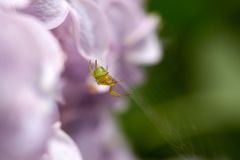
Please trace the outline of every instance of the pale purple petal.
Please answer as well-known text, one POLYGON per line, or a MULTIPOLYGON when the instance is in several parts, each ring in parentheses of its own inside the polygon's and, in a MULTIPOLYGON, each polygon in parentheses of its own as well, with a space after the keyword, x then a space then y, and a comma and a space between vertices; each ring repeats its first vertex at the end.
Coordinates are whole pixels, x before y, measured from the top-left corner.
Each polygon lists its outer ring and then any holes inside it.
POLYGON ((56 40, 50 33, 46 31, 41 23, 30 17, 6 11, 4 12, 0 10, 0 17, 2 25, 0 25, 0 71, 1 75, 0 82, 0 140, 0 159, 9 160, 17 160, 21 159, 26 160, 38 160, 44 151, 47 140, 51 132, 52 121, 57 118, 57 109, 53 99, 60 72, 61 72, 63 65, 63 57, 62 52, 56 40))
POLYGON ((85 58, 90 59, 99 59, 99 61, 103 60, 109 49, 110 42, 109 35, 110 29, 105 15, 102 9, 94 2, 86 0, 71 0, 70 3, 76 11, 78 15, 79 19, 80 31, 78 35, 80 46, 78 46, 79 51, 85 58))
POLYGON ((115 43, 121 43, 126 39, 125 37, 127 36, 137 28, 142 21, 145 16, 142 11, 141 8, 132 1, 118 0, 108 0, 103 6, 103 7, 107 16, 113 31, 113 36, 116 36, 111 38, 118 42, 115 43))
POLYGON ((141 22, 135 30, 130 33, 130 34, 125 36, 124 42, 125 46, 129 46, 133 45, 146 38, 151 34, 156 31, 156 29, 158 26, 159 22, 159 18, 155 16, 149 16, 142 20, 141 22))
POLYGON ((42 24, 38 22, 30 17, 18 15, 14 13, 7 13, 1 12, 1 21, 3 25, 0 26, 1 32, 1 37, 0 42, 2 61, 5 65, 2 71, 7 71, 9 68, 9 74, 10 78, 15 79, 22 79, 24 83, 28 84, 33 83, 40 86, 42 91, 49 86, 53 85, 58 78, 59 74, 63 68, 64 59, 61 48, 59 47, 57 42, 55 38, 48 32, 43 28, 42 24), (14 70, 15 74, 11 74, 14 70))
POLYGON ((28 5, 30 1, 31 0, 0 0, 0 6, 9 7, 7 8, 11 7, 9 8, 16 7, 24 7, 28 5))
POLYGON ((134 160, 136 159, 133 155, 128 145, 121 134, 121 131, 117 127, 110 115, 106 110, 101 110, 101 111, 90 114, 90 116, 82 116, 82 120, 69 125, 70 134, 79 146, 82 153, 83 159, 90 160, 134 160))
POLYGON ((36 159, 40 158, 44 151, 44 147, 46 144, 50 131, 51 127, 50 127, 54 117, 56 116, 56 107, 54 110, 54 106, 51 106, 51 103, 40 97, 35 92, 29 88, 25 87, 19 87, 13 84, 7 84, 1 83, 1 85, 6 85, 5 90, 1 86, 0 100, 1 104, 0 113, 0 142, 1 140, 0 149, 0 159, 9 160, 17 160, 22 159, 27 160, 36 159))
MULTIPOLYGON (((103 0, 104 4, 105 12, 107 13, 109 21, 110 21, 115 34, 112 39, 115 40, 114 43, 115 50, 113 52, 120 54, 117 60, 114 64, 119 63, 119 59, 124 55, 124 59, 130 64, 136 65, 147 64, 153 64, 158 62, 161 58, 161 46, 158 41, 154 34, 155 34, 159 21, 159 17, 153 16, 147 16, 143 13, 141 4, 139 6, 140 1, 114 0, 103 0)), ((117 75, 122 74, 118 72, 117 75)), ((115 54, 110 58, 115 59, 111 58, 117 54, 115 54)), ((131 66, 127 64, 129 67, 131 66)))
POLYGON ((60 25, 65 19, 69 11, 69 7, 66 1, 64 0, 32 0, 31 4, 25 9, 22 11, 24 12, 32 15, 36 17, 43 22, 44 22, 47 28, 48 29, 52 29, 60 25))
POLYGON ((42 160, 82 160, 79 150, 77 146, 71 138, 71 137, 66 134, 60 127, 60 122, 56 122, 53 129, 54 129, 54 133, 48 143, 48 152, 44 155, 42 160))

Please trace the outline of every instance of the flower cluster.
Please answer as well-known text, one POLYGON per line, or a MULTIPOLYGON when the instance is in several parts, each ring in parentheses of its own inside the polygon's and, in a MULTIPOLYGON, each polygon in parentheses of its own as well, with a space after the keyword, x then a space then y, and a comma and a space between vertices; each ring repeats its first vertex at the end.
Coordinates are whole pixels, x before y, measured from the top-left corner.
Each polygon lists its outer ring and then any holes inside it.
POLYGON ((1 20, 0 31, 0 117, 0 160, 88 160, 131 160, 135 159, 111 116, 111 110, 124 106, 123 99, 110 96, 107 92, 108 88, 97 85, 88 69, 88 60, 98 60, 99 64, 103 66, 108 65, 110 74, 131 86, 141 83, 144 77, 139 65, 157 63, 161 57, 161 50, 155 32, 158 22, 157 17, 144 15, 143 2, 139 0, 18 0, 6 1, 0 0, 0 16, 1 20))

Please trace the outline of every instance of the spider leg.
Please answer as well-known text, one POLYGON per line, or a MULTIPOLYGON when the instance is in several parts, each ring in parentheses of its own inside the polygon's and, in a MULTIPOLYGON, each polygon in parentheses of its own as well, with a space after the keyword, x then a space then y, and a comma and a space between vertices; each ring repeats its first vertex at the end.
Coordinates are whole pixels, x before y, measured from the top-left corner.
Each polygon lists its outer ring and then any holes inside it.
POLYGON ((122 96, 122 95, 114 91, 113 90, 114 86, 115 88, 115 84, 111 85, 110 84, 109 94, 111 94, 113 96, 118 97, 122 96))
POLYGON ((97 60, 95 60, 95 70, 97 67, 97 60))
POLYGON ((91 75, 94 76, 94 73, 93 72, 91 60, 89 60, 89 70, 91 75))

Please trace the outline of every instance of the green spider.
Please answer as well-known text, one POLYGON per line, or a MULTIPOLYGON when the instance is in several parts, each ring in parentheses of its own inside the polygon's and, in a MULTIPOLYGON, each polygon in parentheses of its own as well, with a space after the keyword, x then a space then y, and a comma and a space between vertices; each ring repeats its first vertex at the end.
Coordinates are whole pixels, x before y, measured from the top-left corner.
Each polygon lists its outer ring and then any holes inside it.
POLYGON ((109 90, 109 94, 112 94, 110 95, 118 97, 123 96, 125 95, 123 95, 113 91, 113 89, 118 82, 110 76, 108 71, 108 67, 106 67, 106 69, 103 67, 102 66, 98 67, 97 60, 95 60, 95 67, 93 71, 91 60, 89 62, 89 69, 90 73, 95 79, 98 85, 106 85, 110 86, 109 90))

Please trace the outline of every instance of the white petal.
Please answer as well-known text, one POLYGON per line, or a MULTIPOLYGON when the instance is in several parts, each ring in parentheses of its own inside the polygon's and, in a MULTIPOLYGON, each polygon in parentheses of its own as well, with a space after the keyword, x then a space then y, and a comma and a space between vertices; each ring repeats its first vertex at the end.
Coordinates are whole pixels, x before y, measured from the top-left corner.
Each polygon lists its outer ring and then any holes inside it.
POLYGON ((146 65, 158 63, 162 56, 162 49, 161 45, 156 36, 152 35, 153 36, 150 36, 144 41, 136 46, 129 49, 126 55, 126 60, 131 63, 136 64, 141 64, 146 65))
POLYGON ((90 92, 91 93, 95 94, 96 93, 104 93, 108 92, 109 88, 109 86, 103 85, 98 85, 92 76, 90 75, 86 83, 88 84, 86 84, 90 92))

